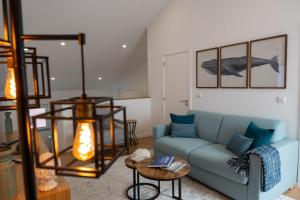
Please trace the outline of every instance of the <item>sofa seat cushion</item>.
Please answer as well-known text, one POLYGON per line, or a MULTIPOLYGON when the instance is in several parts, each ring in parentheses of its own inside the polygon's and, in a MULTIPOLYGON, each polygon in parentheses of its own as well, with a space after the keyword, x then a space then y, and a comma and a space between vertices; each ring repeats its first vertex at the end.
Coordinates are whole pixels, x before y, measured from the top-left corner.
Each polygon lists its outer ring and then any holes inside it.
POLYGON ((220 144, 212 144, 196 150, 192 151, 189 155, 189 161, 191 165, 202 169, 218 175, 241 184, 247 184, 248 180, 247 176, 242 176, 235 173, 234 169, 228 166, 227 167, 227 162, 230 158, 234 156, 234 154, 228 150, 227 150, 225 146, 220 144))
POLYGON ((198 148, 208 145, 213 144, 210 142, 202 139, 196 138, 175 138, 168 136, 160 138, 156 141, 155 145, 156 151, 167 154, 170 153, 177 157, 179 157, 188 160, 188 156, 190 152, 198 148))

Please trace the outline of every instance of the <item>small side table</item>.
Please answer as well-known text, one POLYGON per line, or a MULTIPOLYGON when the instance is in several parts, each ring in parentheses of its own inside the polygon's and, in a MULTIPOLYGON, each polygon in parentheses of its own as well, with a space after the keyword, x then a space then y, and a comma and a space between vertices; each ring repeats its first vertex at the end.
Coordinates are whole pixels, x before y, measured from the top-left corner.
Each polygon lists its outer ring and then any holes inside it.
POLYGON ((126 191, 126 195, 128 199, 133 200, 140 200, 140 186, 149 186, 155 189, 157 192, 155 195, 149 198, 143 200, 150 200, 154 199, 158 197, 160 193, 159 186, 149 183, 140 183, 139 175, 137 172, 136 167, 137 163, 134 161, 129 158, 131 157, 127 157, 125 160, 125 164, 128 168, 132 169, 133 179, 133 185, 129 186, 126 191), (132 188, 133 190, 133 195, 131 196, 130 197, 129 192, 132 188))
POLYGON ((134 145, 134 146, 138 145, 138 140, 135 133, 137 121, 132 119, 128 120, 127 121, 127 127, 129 139, 130 145, 134 145))
POLYGON ((138 174, 148 179, 158 181, 159 185, 159 190, 160 188, 160 181, 171 181, 172 183, 172 197, 173 199, 182 200, 182 193, 181 178, 187 175, 191 171, 191 167, 187 161, 180 159, 175 158, 175 160, 179 160, 184 163, 187 164, 182 169, 175 173, 176 172, 171 172, 164 169, 158 168, 151 168, 147 167, 151 162, 153 160, 149 159, 145 160, 137 164, 137 166, 136 166, 138 174), (175 183, 176 179, 178 182, 178 193, 176 197, 175 193, 175 183))

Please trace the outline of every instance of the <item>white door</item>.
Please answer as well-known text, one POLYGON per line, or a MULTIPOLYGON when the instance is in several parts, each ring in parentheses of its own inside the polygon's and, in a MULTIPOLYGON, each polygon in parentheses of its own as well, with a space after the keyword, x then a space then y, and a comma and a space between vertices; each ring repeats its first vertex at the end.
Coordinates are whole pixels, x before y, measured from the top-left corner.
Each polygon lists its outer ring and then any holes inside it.
POLYGON ((190 107, 189 85, 189 51, 173 54, 163 56, 163 66, 164 82, 163 80, 164 86, 164 116, 165 122, 169 122, 170 120, 169 114, 172 113, 183 115, 187 112, 190 107))

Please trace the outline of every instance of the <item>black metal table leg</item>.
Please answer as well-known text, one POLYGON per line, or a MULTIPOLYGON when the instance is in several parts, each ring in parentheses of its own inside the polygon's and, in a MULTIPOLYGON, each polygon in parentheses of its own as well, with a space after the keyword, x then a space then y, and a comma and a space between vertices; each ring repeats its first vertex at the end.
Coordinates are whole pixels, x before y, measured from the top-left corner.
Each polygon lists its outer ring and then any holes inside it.
POLYGON ((159 196, 160 192, 160 184, 157 186, 151 183, 140 183, 140 177, 137 171, 135 170, 133 170, 133 185, 129 186, 126 191, 126 195, 128 199, 133 200, 140 200, 140 186, 145 186, 152 187, 156 192, 156 194, 151 197, 144 199, 141 200, 153 200, 157 198, 159 196), (133 195, 131 196, 130 197, 129 192, 132 188, 133 192, 133 195))
POLYGON ((178 181, 178 196, 175 196, 175 180, 172 180, 172 197, 173 199, 182 200, 182 193, 181 182, 181 178, 180 178, 176 180, 178 181))
POLYGON ((133 186, 134 184, 133 191, 133 198, 136 199, 136 186, 135 188, 136 182, 136 169, 133 169, 133 186))
POLYGON ((140 200, 140 186, 139 177, 139 173, 137 173, 137 189, 138 193, 137 196, 138 194, 137 199, 140 200))
POLYGON ((172 198, 176 197, 175 196, 174 189, 174 180, 172 180, 172 198))
POLYGON ((158 179, 158 188, 160 192, 160 181, 158 179))
POLYGON ((181 189, 181 178, 179 178, 178 181, 178 191, 179 195, 178 193, 178 199, 182 200, 180 199, 182 199, 181 196, 182 196, 181 192, 182 194, 181 189))

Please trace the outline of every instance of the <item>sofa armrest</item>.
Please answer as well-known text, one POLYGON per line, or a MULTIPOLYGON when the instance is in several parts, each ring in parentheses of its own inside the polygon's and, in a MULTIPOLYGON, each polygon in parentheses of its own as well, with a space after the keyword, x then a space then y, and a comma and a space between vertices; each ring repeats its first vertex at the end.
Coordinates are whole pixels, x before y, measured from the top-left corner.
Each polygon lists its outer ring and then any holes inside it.
POLYGON ((281 182, 267 192, 262 192, 261 188, 262 172, 262 161, 258 156, 254 155, 250 155, 250 167, 249 172, 248 193, 248 199, 258 199, 256 200, 265 199, 274 199, 284 192, 288 190, 288 189, 296 184, 297 178, 298 154, 298 145, 299 145, 297 140, 290 139, 286 138, 271 145, 279 151, 281 163, 281 182))
POLYGON ((168 135, 169 131, 169 125, 156 125, 158 126, 154 126, 153 129, 153 136, 154 140, 156 140, 164 136, 168 135))

